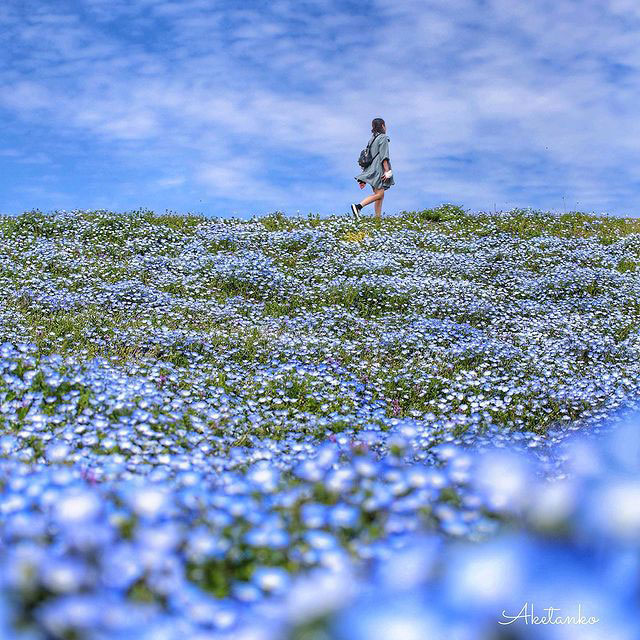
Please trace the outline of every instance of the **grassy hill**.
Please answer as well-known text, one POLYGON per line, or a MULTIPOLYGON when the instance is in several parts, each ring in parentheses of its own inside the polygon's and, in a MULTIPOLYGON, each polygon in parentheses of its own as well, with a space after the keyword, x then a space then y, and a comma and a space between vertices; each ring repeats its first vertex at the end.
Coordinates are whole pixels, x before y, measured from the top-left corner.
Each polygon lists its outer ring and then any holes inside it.
MULTIPOLYGON (((356 414, 365 419, 432 415, 456 420, 456 432, 492 424, 542 433, 557 420, 573 420, 616 404, 622 396, 637 389, 640 306, 639 298, 640 224, 637 219, 603 218, 581 214, 555 216, 526 210, 494 215, 469 215, 451 205, 358 224, 347 218, 287 218, 278 213, 247 222, 139 212, 126 215, 98 212, 51 215, 32 214, 0 220, 2 239, 0 339, 35 343, 38 353, 114 358, 156 376, 177 375, 182 386, 216 386, 237 398, 239 414, 246 414, 247 401, 261 394, 270 399, 255 406, 261 417, 259 435, 278 437, 355 425, 356 414), (297 373, 293 361, 315 373, 297 373), (325 368, 337 384, 322 382, 325 368), (354 389, 366 380, 366 391, 354 389)), ((252 436, 257 430, 242 420, 231 428, 238 437, 252 436)))
MULTIPOLYGON (((443 539, 487 540, 515 517, 535 474, 515 456, 477 464, 467 451, 498 448, 537 451, 543 474, 562 476, 562 460, 551 455, 568 433, 581 427, 595 432, 620 407, 637 403, 640 381, 640 220, 571 213, 561 216, 526 210, 474 215, 450 204, 438 208, 358 223, 347 217, 288 218, 279 212, 247 221, 137 212, 80 211, 0 217, 0 502, 5 517, 0 521, 0 572, 10 577, 0 585, 0 624, 63 638, 143 637, 169 625, 181 637, 257 637, 239 635, 265 600, 295 594, 294 579, 317 569, 316 580, 384 558, 423 533, 443 539), (6 599, 17 619, 6 621, 1 606, 6 599), (105 601, 115 613, 106 617, 105 601)), ((296 639, 326 636, 315 609, 294 632, 296 639)), ((555 510, 552 523, 538 519, 539 526, 569 535, 571 512, 555 510)), ((285 638, 280 627, 259 638, 285 638)), ((327 611, 337 605, 326 586, 327 611)))

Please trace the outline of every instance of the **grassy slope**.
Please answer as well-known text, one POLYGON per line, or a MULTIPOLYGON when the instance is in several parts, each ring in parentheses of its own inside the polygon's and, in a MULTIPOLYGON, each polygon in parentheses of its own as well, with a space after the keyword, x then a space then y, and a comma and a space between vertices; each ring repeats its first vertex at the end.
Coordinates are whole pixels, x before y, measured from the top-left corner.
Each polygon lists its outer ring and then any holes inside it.
MULTIPOLYGON (((12 218, 0 218, 0 229, 9 249, 0 274, 5 290, 22 293, 3 299, 5 311, 18 321, 23 339, 37 343, 40 352, 112 357, 126 363, 158 361, 186 367, 196 354, 200 364, 219 365, 221 355, 250 369, 275 357, 286 361, 287 351, 274 348, 274 337, 282 337, 289 319, 337 309, 371 323, 395 328, 404 314, 457 322, 520 346, 528 339, 517 323, 534 321, 536 312, 512 314, 512 301, 536 302, 536 294, 507 282, 515 269, 542 288, 539 298, 546 310, 580 314, 580 300, 600 301, 608 320, 601 328, 618 346, 640 327, 640 304, 633 296, 616 294, 616 280, 601 275, 621 273, 630 283, 640 260, 636 244, 620 245, 621 240, 640 233, 639 219, 603 217, 578 213, 557 216, 531 211, 514 211, 504 215, 471 215, 449 204, 438 208, 354 224, 350 219, 288 218, 278 212, 249 222, 137 211, 127 215, 85 212, 66 222, 35 212, 12 218), (201 230, 214 227, 216 231, 200 237, 208 253, 224 260, 254 249, 296 285, 272 286, 268 272, 263 281, 209 269, 190 272, 185 247, 201 230), (316 266, 334 250, 350 257, 388 251, 399 259, 394 264, 334 271, 350 281, 325 288, 326 271, 316 266), (441 277, 454 288, 449 304, 425 302, 416 308, 415 294, 396 284, 395 273, 410 277, 441 277), (125 282, 168 295, 172 305, 156 305, 124 296, 107 308, 94 298, 96 289, 125 282), (198 308, 198 303, 213 301, 221 305, 239 302, 246 321, 241 325, 198 308), (145 335, 162 329, 206 337, 206 344, 184 344, 146 340, 145 335), (582 279, 555 283, 553 273, 561 265, 584 269, 582 279), (394 237, 408 239, 411 251, 395 252, 394 237), (457 304, 455 288, 469 293, 472 302, 457 304), (484 291, 483 306, 475 310, 472 291, 484 291), (560 244, 539 245, 531 242, 539 238, 562 239, 560 244), (166 266, 144 263, 144 258, 167 258, 166 266), (27 290, 50 293, 44 302, 27 290), (421 267, 422 257, 430 258, 431 270, 421 267), (494 291, 496 312, 487 309, 494 291), (38 250, 39 243, 49 243, 50 250, 38 250), (457 267, 468 260, 468 269, 457 267)), ((445 407, 438 405, 448 382, 482 365, 483 355, 447 355, 445 360, 415 360, 415 368, 434 367, 437 374, 414 385, 405 364, 413 356, 393 343, 349 351, 327 340, 324 353, 360 374, 382 380, 374 396, 388 398, 388 416, 408 416, 413 411, 447 414, 466 404, 453 396, 445 407)), ((499 403, 492 416, 500 424, 542 430, 561 417, 579 418, 586 403, 521 394, 499 403)), ((581 344, 582 353, 570 354, 571 375, 586 376, 595 365, 624 366, 612 353, 589 353, 588 343, 581 344)), ((297 389, 301 409, 316 413, 324 402, 308 388, 297 389)), ((334 335, 347 342, 358 341, 358 332, 345 320, 334 335)), ((536 337, 562 339, 567 326, 554 337, 552 327, 541 327, 536 337)), ((531 377, 544 380, 544 371, 532 364, 531 377)), ((317 334, 313 328, 299 330, 309 338, 317 334)), ((491 366, 510 367, 504 358, 491 366)), ((589 334, 575 333, 578 342, 589 334)), ((221 372, 216 383, 226 383, 221 372)))

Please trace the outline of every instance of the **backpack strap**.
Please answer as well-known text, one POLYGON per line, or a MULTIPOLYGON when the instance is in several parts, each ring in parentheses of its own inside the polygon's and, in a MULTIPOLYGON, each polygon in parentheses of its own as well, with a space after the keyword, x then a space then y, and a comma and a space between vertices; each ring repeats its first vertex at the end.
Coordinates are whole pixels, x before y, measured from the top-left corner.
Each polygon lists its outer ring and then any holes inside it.
MULTIPOLYGON (((370 147, 378 136, 378 135, 382 135, 378 132, 370 142, 367 148, 371 148, 370 147)), ((378 154, 379 156, 379 149, 378 152, 372 157, 371 162, 369 166, 373 163, 373 161, 378 154)))
POLYGON ((370 142, 368 143, 367 148, 371 148, 370 147, 373 143, 377 137, 377 136, 381 134, 378 132, 376 132, 376 134, 370 142))

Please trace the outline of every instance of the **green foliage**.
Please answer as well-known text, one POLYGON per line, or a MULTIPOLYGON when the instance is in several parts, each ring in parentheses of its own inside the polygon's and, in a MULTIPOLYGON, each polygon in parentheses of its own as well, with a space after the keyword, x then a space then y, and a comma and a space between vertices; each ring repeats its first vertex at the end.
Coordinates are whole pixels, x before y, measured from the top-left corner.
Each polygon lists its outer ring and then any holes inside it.
POLYGON ((618 263, 616 268, 619 272, 623 273, 628 272, 635 272, 639 266, 637 261, 626 258, 622 258, 618 263))
POLYGON ((276 211, 265 216, 258 218, 259 222, 269 231, 277 231, 288 230, 292 228, 292 221, 282 211, 276 211))
POLYGON ((411 212, 404 211, 400 213, 403 217, 413 221, 422 222, 428 221, 431 222, 441 222, 461 217, 465 215, 465 210, 460 206, 452 204, 443 204, 434 208, 411 212))
POLYGON ((199 214, 181 214, 166 210, 164 214, 156 214, 152 211, 145 209, 132 212, 135 215, 140 215, 144 221, 150 224, 166 227, 183 233, 190 234, 203 222, 207 220, 206 216, 199 214))
POLYGON ((351 285, 329 288, 323 302, 328 305, 336 304, 353 309, 360 315, 366 318, 374 317, 389 311, 400 311, 407 308, 411 299, 410 294, 400 294, 391 292, 380 286, 366 284, 358 286, 351 285))
POLYGON ((17 216, 0 216, 0 232, 7 235, 14 235, 35 238, 52 238, 60 233, 59 226, 48 216, 44 214, 39 210, 35 209, 17 216))
POLYGON ((626 325, 618 328, 614 333, 614 339, 616 343, 624 342, 632 333, 640 328, 636 323, 630 323, 626 325))

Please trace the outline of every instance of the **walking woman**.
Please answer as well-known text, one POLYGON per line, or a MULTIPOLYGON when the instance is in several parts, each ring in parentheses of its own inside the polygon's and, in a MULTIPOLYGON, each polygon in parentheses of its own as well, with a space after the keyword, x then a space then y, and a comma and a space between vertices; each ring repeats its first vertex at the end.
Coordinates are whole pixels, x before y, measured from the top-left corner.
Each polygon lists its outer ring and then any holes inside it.
POLYGON ((364 169, 362 173, 355 177, 361 189, 368 183, 372 186, 373 194, 363 199, 360 203, 351 205, 352 212, 357 221, 361 218, 360 214, 361 208, 375 201, 375 215, 377 220, 381 219, 382 207, 385 191, 391 186, 395 184, 389 158, 389 138, 386 134, 386 126, 383 118, 374 118, 372 122, 372 137, 368 144, 373 161, 364 169))

